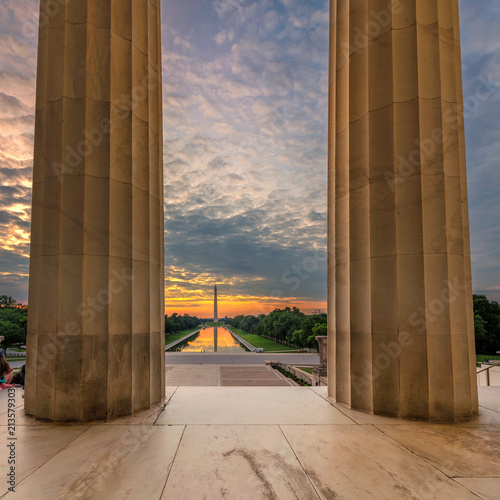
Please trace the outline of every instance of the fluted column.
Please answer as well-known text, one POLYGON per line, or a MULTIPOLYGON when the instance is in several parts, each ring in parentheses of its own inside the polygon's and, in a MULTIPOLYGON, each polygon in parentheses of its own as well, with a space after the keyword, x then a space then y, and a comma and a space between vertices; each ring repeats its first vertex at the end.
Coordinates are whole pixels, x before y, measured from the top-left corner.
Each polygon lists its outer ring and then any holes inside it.
POLYGON ((473 417, 478 410, 472 303, 472 295, 463 119, 458 0, 332 0, 330 33, 329 156, 329 393, 338 400, 355 408, 386 415, 433 420, 453 420, 473 417))
POLYGON ((110 418, 146 408, 162 399, 165 391, 164 361, 163 211, 160 11, 160 0, 41 0, 37 87, 28 327, 25 407, 28 414, 51 420, 81 421, 110 418))

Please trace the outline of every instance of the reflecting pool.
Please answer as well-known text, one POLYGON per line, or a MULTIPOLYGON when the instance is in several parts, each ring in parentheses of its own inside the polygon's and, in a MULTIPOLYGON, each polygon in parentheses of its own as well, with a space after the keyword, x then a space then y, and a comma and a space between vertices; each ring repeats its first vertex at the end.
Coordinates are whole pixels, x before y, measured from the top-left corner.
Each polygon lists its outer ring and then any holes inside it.
POLYGON ((223 327, 206 327, 196 334, 184 341, 171 348, 168 352, 201 352, 240 353, 248 350, 242 345, 223 327))

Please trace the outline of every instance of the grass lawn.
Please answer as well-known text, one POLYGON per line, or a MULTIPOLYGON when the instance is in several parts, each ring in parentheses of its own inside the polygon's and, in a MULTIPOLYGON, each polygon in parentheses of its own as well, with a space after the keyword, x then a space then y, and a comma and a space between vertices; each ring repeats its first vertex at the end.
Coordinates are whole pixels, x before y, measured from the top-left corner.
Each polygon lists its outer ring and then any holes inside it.
POLYGON ((167 345, 183 337, 200 329, 201 328, 197 327, 195 328, 194 328, 175 333, 165 335, 165 345, 167 345))
POLYGON ((213 327, 216 326, 222 326, 225 324, 222 322, 208 322, 204 324, 207 326, 213 327))
POLYGON ((16 348, 12 347, 10 347, 7 349, 17 352, 25 352, 25 349, 16 348))
POLYGON ((5 358, 8 362, 19 361, 25 361, 26 357, 24 356, 18 356, 12 357, 6 356, 6 358, 5 358))
POLYGON ((301 367, 297 366, 297 368, 299 368, 301 370, 310 374, 312 374, 313 368, 309 367, 301 367))
POLYGON ((500 360, 500 356, 498 355, 483 355, 477 354, 476 357, 477 362, 484 362, 487 360, 500 360))
POLYGON ((264 338, 258 335, 248 333, 238 328, 230 327, 230 329, 240 336, 255 347, 259 348, 263 348, 265 352, 270 351, 295 351, 298 349, 296 348, 284 345, 269 339, 264 338))

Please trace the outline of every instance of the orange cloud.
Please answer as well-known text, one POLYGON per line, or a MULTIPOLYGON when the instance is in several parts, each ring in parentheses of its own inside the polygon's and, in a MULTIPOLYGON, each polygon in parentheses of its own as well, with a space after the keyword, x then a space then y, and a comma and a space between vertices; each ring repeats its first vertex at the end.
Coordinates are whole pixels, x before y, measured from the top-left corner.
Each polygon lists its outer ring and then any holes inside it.
MULTIPOLYGON (((258 296, 235 296, 219 295, 218 304, 218 311, 219 317, 233 317, 240 314, 247 315, 251 314, 255 315, 264 314, 268 314, 277 308, 292 307, 297 307, 303 312, 307 314, 311 314, 318 310, 326 313, 327 305, 326 301, 311 301, 299 298, 289 298, 281 300, 272 297, 258 296)), ((213 295, 201 297, 197 300, 188 297, 178 296, 175 297, 166 295, 165 313, 170 315, 176 312, 179 314, 187 314, 202 317, 213 317, 213 295)))
MULTIPOLYGON (((281 299, 264 295, 247 295, 239 293, 232 294, 231 290, 237 286, 240 291, 243 285, 249 282, 249 278, 235 276, 223 278, 206 273, 197 273, 173 266, 167 266, 166 271, 167 278, 165 292, 165 313, 169 315, 175 313, 192 315, 203 318, 213 317, 213 287, 216 282, 218 286, 218 311, 219 317, 233 317, 240 314, 247 315, 267 314, 277 308, 292 307, 297 307, 306 314, 311 314, 318 310, 325 313, 327 308, 326 300, 320 301, 310 300, 299 297, 289 297, 281 299)), ((263 278, 257 277, 250 280, 255 283, 263 280, 263 278)))

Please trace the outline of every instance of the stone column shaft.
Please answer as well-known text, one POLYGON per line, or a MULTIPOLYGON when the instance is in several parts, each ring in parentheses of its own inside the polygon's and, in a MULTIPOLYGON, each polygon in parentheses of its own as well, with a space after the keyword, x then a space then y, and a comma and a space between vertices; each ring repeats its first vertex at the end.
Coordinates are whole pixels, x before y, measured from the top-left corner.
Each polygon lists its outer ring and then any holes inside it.
POLYGON ((329 391, 331 396, 355 408, 386 415, 433 420, 452 420, 473 417, 478 410, 473 320, 468 213, 458 8, 458 0, 331 0, 329 124, 329 391))
POLYGON ((160 0, 41 0, 37 86, 27 354, 26 412, 39 418, 75 421, 110 418, 148 407, 163 397, 165 388, 164 365, 163 204, 160 12, 160 0))

